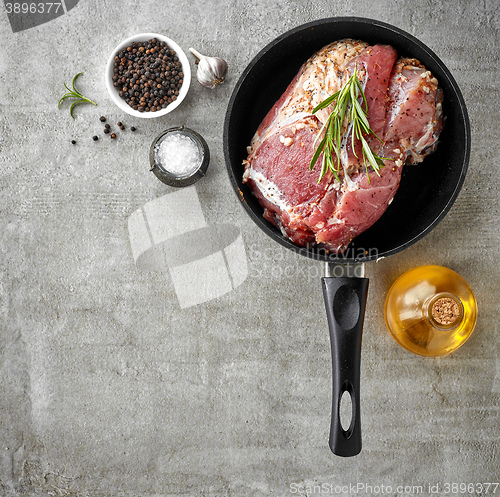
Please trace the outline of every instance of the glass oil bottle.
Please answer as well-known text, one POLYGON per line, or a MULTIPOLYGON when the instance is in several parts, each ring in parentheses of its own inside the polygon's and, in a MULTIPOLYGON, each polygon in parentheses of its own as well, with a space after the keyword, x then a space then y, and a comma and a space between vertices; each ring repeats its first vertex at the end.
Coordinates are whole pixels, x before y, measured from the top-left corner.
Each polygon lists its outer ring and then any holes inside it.
POLYGON ((385 317, 388 328, 396 342, 409 351, 422 356, 442 356, 450 353, 465 343, 473 331, 477 317, 477 305, 474 293, 464 278, 451 269, 435 265, 428 265, 415 268, 403 274, 393 285, 387 295, 385 306, 385 317))

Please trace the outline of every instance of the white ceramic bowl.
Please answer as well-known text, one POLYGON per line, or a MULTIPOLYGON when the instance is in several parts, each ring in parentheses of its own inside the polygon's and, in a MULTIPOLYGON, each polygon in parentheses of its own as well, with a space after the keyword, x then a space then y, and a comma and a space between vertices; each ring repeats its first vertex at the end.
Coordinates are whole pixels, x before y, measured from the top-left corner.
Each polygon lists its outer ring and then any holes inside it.
POLYGON ((133 116, 141 118, 156 118, 168 114, 178 107, 186 96, 188 92, 191 80, 191 70, 189 61, 186 55, 179 45, 169 38, 165 36, 155 33, 141 33, 128 38, 121 42, 112 52, 107 63, 105 76, 106 86, 109 94, 116 105, 125 112, 133 116), (183 81, 179 94, 176 100, 169 104, 167 107, 155 112, 140 112, 133 109, 119 96, 119 92, 113 85, 113 72, 114 58, 117 53, 128 46, 133 42, 143 42, 149 40, 155 38, 161 41, 166 42, 169 48, 175 51, 182 65, 182 69, 184 74, 183 81))

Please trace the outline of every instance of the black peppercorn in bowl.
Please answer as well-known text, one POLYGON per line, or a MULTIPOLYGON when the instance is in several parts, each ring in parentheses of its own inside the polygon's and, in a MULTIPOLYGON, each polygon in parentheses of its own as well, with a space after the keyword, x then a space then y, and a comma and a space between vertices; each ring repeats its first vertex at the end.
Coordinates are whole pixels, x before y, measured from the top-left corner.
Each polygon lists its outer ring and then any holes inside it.
POLYGON ((209 165, 210 159, 209 147, 203 137, 198 133, 184 126, 170 128, 162 132, 154 139, 150 148, 150 169, 160 181, 170 186, 177 187, 184 187, 192 185, 205 175, 209 165))
POLYGON ((189 61, 186 55, 177 43, 165 36, 155 33, 142 33, 128 38, 120 43, 112 52, 107 63, 105 77, 107 90, 113 101, 121 110, 135 117, 146 118, 153 118, 160 117, 171 112, 178 107, 188 93, 191 79, 191 71, 189 61))

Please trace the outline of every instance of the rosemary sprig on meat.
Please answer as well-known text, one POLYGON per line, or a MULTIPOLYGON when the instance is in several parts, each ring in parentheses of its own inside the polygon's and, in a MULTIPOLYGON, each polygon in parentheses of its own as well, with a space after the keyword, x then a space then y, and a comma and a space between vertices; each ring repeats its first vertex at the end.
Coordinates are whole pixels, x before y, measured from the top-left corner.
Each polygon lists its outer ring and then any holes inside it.
POLYGON ((348 122, 352 127, 351 139, 353 153, 357 157, 354 140, 358 139, 362 145, 363 163, 368 174, 368 164, 380 176, 379 169, 384 166, 384 159, 375 154, 366 140, 364 135, 373 135, 382 142, 380 138, 371 130, 367 117, 367 101, 362 87, 357 76, 357 66, 344 87, 327 98, 313 109, 312 114, 335 103, 333 110, 319 132, 314 143, 315 146, 324 131, 324 135, 319 143, 311 160, 309 168, 313 169, 323 151, 321 172, 318 183, 329 169, 340 183, 339 175, 341 163, 342 145, 342 128, 347 115, 348 122))

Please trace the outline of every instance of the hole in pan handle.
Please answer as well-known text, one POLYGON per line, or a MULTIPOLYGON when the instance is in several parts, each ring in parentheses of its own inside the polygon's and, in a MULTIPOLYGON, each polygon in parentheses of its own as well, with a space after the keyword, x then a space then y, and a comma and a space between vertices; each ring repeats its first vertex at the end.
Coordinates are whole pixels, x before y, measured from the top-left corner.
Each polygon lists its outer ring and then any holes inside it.
MULTIPOLYGON (((368 286, 368 278, 358 277, 339 276, 339 277, 322 277, 322 285, 331 343, 332 361, 332 411, 329 444, 333 453, 339 456, 347 457, 354 456, 360 453, 362 444, 361 435, 360 402, 360 366, 362 333, 368 286), (343 429, 340 418, 340 405, 342 396, 346 391, 350 394, 352 405, 352 417, 350 426, 347 430, 343 429)), ((353 272, 344 266, 343 274, 348 274, 353 272)), ((327 270, 327 274, 337 274, 340 272, 327 270)))

